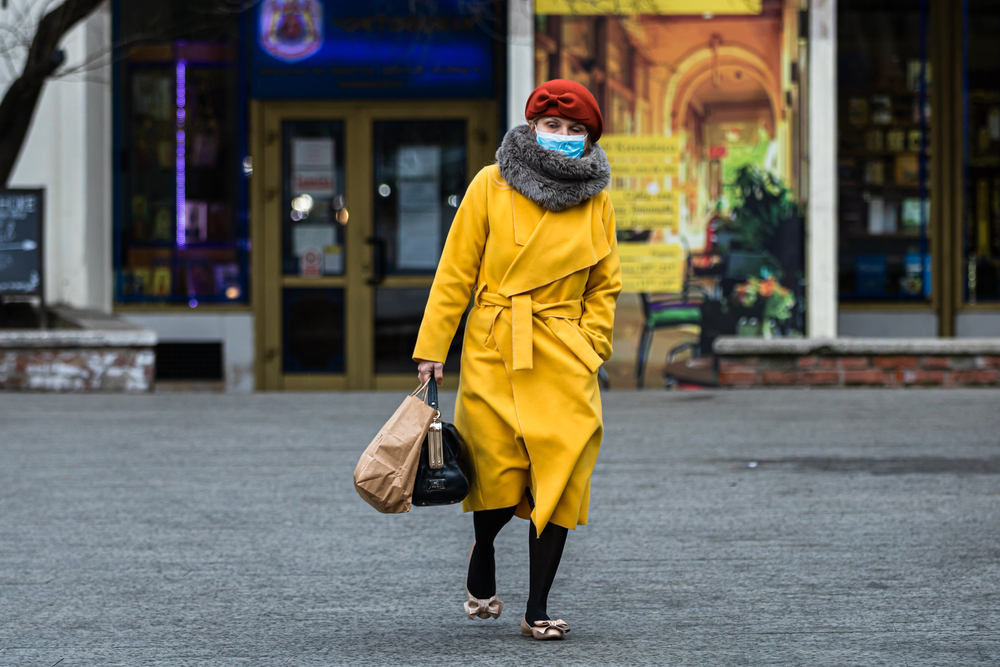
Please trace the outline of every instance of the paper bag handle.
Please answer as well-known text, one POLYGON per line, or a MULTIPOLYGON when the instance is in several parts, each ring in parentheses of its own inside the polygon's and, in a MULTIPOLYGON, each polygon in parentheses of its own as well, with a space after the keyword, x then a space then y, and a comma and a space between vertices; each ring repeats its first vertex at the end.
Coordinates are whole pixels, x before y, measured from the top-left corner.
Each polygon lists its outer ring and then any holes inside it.
POLYGON ((427 400, 428 388, 433 378, 431 377, 426 381, 415 389, 410 395, 419 398, 426 403, 427 400))

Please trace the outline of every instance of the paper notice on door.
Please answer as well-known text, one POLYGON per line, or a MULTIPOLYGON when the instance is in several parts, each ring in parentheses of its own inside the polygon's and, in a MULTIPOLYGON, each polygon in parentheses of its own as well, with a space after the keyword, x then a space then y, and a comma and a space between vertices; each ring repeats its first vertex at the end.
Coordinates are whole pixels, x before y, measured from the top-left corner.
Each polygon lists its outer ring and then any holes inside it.
POLYGON ((437 146, 401 146, 397 154, 397 173, 399 179, 431 179, 439 181, 441 165, 441 148, 437 146))
POLYGON ((295 196, 303 194, 308 194, 316 198, 324 198, 334 196, 336 183, 333 171, 331 171, 326 173, 318 172, 294 172, 292 175, 292 191, 295 196))
POLYGON ((297 171, 322 170, 333 170, 334 164, 334 154, 335 144, 333 138, 294 138, 292 142, 292 168, 297 171))
POLYGON ((335 245, 335 226, 331 224, 310 224, 306 225, 296 225, 293 229, 293 254, 301 257, 306 249, 315 248, 323 248, 327 246, 335 245))
POLYGON ((300 256, 300 277, 307 278, 315 278, 320 277, 322 273, 323 253, 320 248, 305 248, 300 256))
POLYGON ((398 213, 397 241, 398 245, 398 268, 403 269, 435 269, 439 260, 441 245, 441 213, 439 183, 435 180, 400 180, 397 185, 398 213))
POLYGON ((401 146, 397 155, 397 252, 397 268, 404 270, 434 270, 437 265, 442 244, 441 233, 442 222, 440 177, 441 171, 441 148, 437 146, 401 146))
POLYGON ((312 196, 325 197, 333 196, 336 188, 335 167, 335 144, 332 138, 297 138, 292 140, 291 151, 292 191, 293 195, 308 194, 312 196))

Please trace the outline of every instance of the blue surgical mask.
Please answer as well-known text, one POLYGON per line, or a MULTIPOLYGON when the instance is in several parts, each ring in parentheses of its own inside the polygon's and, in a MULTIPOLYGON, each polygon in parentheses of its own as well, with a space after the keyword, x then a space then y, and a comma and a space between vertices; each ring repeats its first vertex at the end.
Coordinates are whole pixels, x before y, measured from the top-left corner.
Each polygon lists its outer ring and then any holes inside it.
POLYGON ((587 135, 563 135, 536 131, 537 141, 542 147, 559 152, 568 157, 577 158, 583 154, 587 135))

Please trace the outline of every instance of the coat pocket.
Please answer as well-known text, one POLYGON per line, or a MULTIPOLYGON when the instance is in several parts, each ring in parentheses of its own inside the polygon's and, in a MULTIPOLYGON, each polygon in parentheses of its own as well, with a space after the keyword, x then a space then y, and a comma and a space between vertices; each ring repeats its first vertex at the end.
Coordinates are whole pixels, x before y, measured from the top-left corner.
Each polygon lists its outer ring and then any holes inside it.
POLYGON ((545 323, 557 338, 578 357, 591 372, 596 372, 603 363, 603 359, 599 356, 583 333, 575 322, 561 318, 550 318, 545 323))

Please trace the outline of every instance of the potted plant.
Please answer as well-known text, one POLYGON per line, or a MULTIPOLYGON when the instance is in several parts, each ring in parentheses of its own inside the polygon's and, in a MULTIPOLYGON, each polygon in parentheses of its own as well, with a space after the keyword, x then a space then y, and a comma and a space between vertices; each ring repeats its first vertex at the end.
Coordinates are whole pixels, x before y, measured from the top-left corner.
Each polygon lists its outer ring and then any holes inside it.
POLYGON ((746 308, 756 307, 761 309, 762 333, 765 338, 770 338, 779 333, 779 329, 790 319, 797 300, 790 290, 779 283, 775 276, 764 278, 750 277, 746 282, 736 286, 733 293, 733 301, 746 308))

